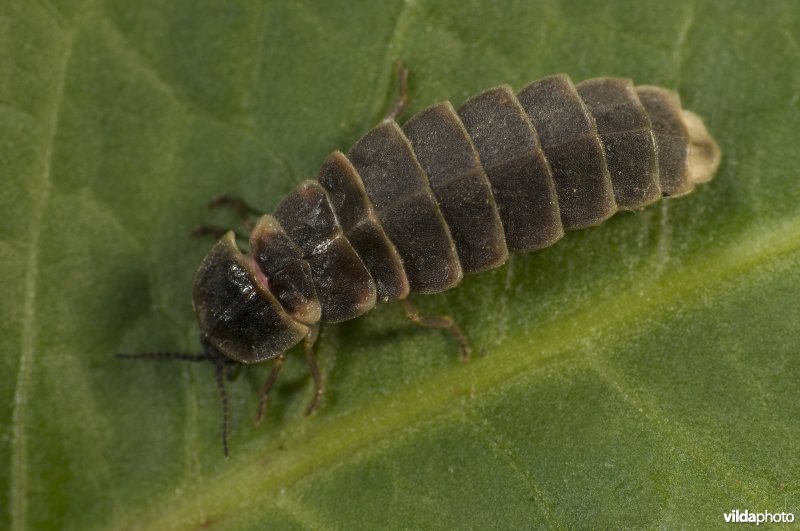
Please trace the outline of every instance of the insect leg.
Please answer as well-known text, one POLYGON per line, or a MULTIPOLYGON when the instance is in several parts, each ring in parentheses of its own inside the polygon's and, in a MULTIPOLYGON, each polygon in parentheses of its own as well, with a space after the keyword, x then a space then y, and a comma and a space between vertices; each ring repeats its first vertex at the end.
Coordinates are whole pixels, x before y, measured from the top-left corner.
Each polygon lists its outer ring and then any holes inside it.
POLYGON ((306 411, 306 415, 309 415, 317 408, 324 390, 323 380, 317 364, 313 346, 317 339, 319 334, 320 324, 318 323, 310 327, 309 331, 304 341, 304 348, 307 362, 315 384, 315 394, 306 411))
POLYGON ((448 315, 432 316, 421 316, 415 306, 408 299, 404 299, 399 302, 401 302, 407 318, 414 323, 423 327, 444 329, 452 333, 458 343, 462 362, 469 362, 470 358, 471 348, 465 336, 452 317, 448 315))
POLYGON ((256 425, 260 424, 266 411, 268 403, 268 395, 277 378, 284 361, 284 354, 279 354, 273 361, 273 366, 271 371, 261 388, 260 393, 259 407, 254 421, 256 425))
POLYGON ((409 71, 402 60, 397 60, 395 64, 397 83, 397 89, 398 95, 393 106, 390 111, 386 114, 385 119, 391 120, 395 120, 399 114, 403 111, 409 100, 408 93, 408 77, 409 71))
MULTIPOLYGON (((238 239, 249 240, 248 233, 254 228, 254 223, 253 218, 263 214, 240 198, 228 195, 220 195, 210 201, 207 205, 209 209, 215 209, 223 207, 231 208, 237 216, 247 232, 234 231, 238 239)), ((192 231, 190 235, 193 237, 201 237, 210 236, 215 239, 221 238, 229 229, 221 226, 204 224, 196 226, 192 231)))
POLYGON ((262 215, 263 214, 240 198, 235 196, 227 195, 221 195, 208 202, 208 209, 216 209, 222 207, 227 207, 233 210, 236 214, 240 221, 248 231, 252 230, 254 224, 251 218, 262 215))
MULTIPOLYGON (((216 240, 220 238, 230 230, 222 226, 210 225, 198 225, 191 231, 190 235, 191 237, 202 238, 208 236, 216 240)), ((237 232, 237 238, 241 236, 237 232)))

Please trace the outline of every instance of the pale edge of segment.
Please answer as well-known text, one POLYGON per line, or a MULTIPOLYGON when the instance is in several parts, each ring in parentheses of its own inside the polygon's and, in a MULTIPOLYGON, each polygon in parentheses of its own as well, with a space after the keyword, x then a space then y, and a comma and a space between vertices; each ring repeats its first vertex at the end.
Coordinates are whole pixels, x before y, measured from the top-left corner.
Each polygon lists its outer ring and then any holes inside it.
POLYGON ((701 118, 691 111, 681 110, 682 118, 689 134, 689 179, 694 183, 704 183, 711 180, 720 163, 721 155, 720 148, 706 128, 701 118))

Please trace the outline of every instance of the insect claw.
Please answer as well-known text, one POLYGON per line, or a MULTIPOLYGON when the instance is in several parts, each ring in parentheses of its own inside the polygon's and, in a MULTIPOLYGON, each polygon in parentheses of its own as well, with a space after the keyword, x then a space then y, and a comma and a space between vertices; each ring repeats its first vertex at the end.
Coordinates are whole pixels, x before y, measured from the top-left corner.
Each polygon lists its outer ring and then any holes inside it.
POLYGON ((306 409, 305 414, 306 416, 310 416, 317 408, 320 402, 323 393, 322 389, 317 389, 314 397, 306 409))

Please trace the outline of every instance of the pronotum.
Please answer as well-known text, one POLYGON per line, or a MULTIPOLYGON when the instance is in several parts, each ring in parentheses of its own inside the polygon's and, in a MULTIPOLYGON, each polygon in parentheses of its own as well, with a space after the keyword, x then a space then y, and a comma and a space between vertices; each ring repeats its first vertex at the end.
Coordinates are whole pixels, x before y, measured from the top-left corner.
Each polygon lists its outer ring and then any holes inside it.
POLYGON ((164 352, 119 356, 126 357, 159 357, 212 362, 224 407, 223 446, 227 455, 227 408, 222 373, 237 365, 273 361, 273 368, 262 389, 257 421, 262 417, 270 389, 278 374, 286 351, 302 340, 317 391, 308 412, 317 405, 323 388, 312 350, 321 322, 339 322, 359 317, 380 302, 402 301, 410 320, 424 326, 447 329, 455 335, 466 360, 470 346, 450 316, 421 317, 406 299, 412 293, 437 293, 457 286, 465 275, 499 267, 512 252, 528 252, 552 245, 568 231, 597 225, 620 210, 639 210, 663 197, 679 197, 712 178, 720 160, 720 150, 698 116, 681 108, 677 94, 659 87, 634 85, 630 79, 599 77, 575 85, 563 73, 536 81, 515 93, 505 84, 479 93, 456 110, 446 101, 415 114, 401 128, 391 116, 360 138, 346 155, 336 150, 324 162, 316 181, 306 180, 281 201, 271 215, 262 215, 251 230, 248 253, 240 251, 231 230, 221 237, 202 262, 195 277, 193 298, 203 352, 195 355, 164 352))

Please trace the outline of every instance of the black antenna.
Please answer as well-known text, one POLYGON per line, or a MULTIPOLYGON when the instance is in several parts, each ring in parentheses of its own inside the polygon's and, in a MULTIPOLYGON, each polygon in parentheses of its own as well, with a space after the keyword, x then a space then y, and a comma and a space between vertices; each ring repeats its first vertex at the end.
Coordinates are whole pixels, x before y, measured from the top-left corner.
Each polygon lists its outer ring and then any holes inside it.
POLYGON ((145 353, 137 353, 133 354, 123 353, 118 353, 114 356, 121 359, 167 359, 191 362, 201 362, 209 360, 209 357, 205 354, 191 354, 175 352, 149 352, 145 353))
POLYGON ((227 395, 224 384, 223 374, 226 364, 226 358, 216 352, 202 337, 201 342, 206 350, 202 353, 198 354, 194 354, 166 351, 162 351, 128 354, 130 353, 116 353, 115 357, 120 359, 141 360, 154 360, 158 359, 184 361, 187 362, 210 362, 214 364, 215 368, 215 379, 218 389, 223 409, 222 438, 224 455, 228 458, 228 446, 227 442, 228 422, 228 404, 227 395))
POLYGON ((222 363, 215 363, 215 378, 219 392, 223 408, 222 440, 223 446, 223 451, 226 458, 228 455, 227 433, 228 427, 228 405, 227 396, 224 384, 223 373, 224 367, 222 363))

